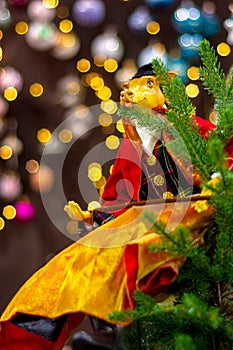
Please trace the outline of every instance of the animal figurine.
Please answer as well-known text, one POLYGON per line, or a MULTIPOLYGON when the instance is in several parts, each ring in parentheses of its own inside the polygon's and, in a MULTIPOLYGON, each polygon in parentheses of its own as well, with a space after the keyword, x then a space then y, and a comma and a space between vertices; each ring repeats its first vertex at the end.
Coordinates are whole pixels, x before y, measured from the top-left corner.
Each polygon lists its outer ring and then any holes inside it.
MULTIPOLYGON (((143 206, 133 206, 129 208, 126 204, 137 203, 149 199, 166 200, 196 192, 196 185, 188 174, 185 165, 167 148, 165 135, 148 135, 134 123, 125 123, 125 137, 120 146, 112 172, 107 181, 100 201, 107 211, 103 212, 91 212, 81 209, 77 203, 70 200, 64 209, 71 219, 81 221, 91 225, 96 221, 100 225, 78 241, 72 244, 50 260, 47 264, 30 277, 13 298, 2 315, 0 321, 0 338, 1 350, 48 350, 59 349, 65 344, 86 317, 90 316, 94 325, 93 335, 79 330, 73 336, 72 345, 73 349, 121 349, 122 345, 118 341, 118 327, 115 322, 109 320, 110 311, 116 310, 133 309, 135 305, 133 294, 135 290, 140 290, 160 300, 166 298, 165 288, 175 280, 184 261, 185 257, 174 257, 167 253, 149 253, 149 245, 161 243, 161 238, 155 227, 146 219, 142 220, 143 206), (182 173, 180 184, 177 178, 177 168, 182 173), (106 345, 106 337, 112 338, 106 345)), ((137 104, 152 109, 156 119, 160 114, 166 117, 166 99, 158 83, 151 64, 140 67, 130 81, 123 85, 120 99, 123 104, 137 104)), ((199 213, 189 205, 180 223, 187 226, 195 237, 201 233, 208 225, 214 214, 211 207, 199 213)), ((177 226, 177 214, 184 211, 181 203, 177 212, 172 213, 174 208, 172 203, 167 203, 162 211, 156 204, 148 205, 146 209, 154 219, 165 224, 169 222, 173 229, 177 226)), ((193 115, 192 119, 198 126, 198 132, 205 138, 215 127, 212 123, 193 115)), ((125 326, 129 323, 121 322, 120 326, 125 326)), ((170 72, 171 80, 176 75, 170 72)))

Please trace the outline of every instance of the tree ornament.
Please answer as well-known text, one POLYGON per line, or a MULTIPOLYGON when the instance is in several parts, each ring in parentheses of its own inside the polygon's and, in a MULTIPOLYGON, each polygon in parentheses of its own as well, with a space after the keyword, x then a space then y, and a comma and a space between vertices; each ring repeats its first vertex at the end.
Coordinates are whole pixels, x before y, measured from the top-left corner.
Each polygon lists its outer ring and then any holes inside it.
POLYGON ((5 3, 6 2, 2 1, 0 3, 0 28, 4 28, 8 27, 8 26, 11 22, 11 14, 9 10, 9 9, 6 8, 5 3))
POLYGON ((145 3, 149 6, 154 8, 159 7, 167 7, 174 4, 176 2, 173 0, 145 0, 145 3))
POLYGON ((18 91, 19 91, 22 89, 23 85, 23 80, 22 76, 14 67, 10 66, 6 66, 0 70, 0 91, 2 91, 3 92, 6 88, 13 87, 18 91))
POLYGON ((6 172, 1 175, 0 180, 0 196, 5 200, 11 201, 15 199, 21 192, 22 191, 22 187, 20 179, 18 175, 14 172, 9 171, 11 172, 6 172))
POLYGON ((192 34, 184 33, 186 34, 182 34, 178 39, 178 43, 180 47, 180 52, 182 57, 186 59, 191 60, 197 58, 199 55, 199 46, 202 40, 203 40, 203 36, 200 34, 192 34))
POLYGON ((167 65, 168 70, 174 72, 172 71, 176 72, 181 79, 184 84, 187 80, 187 70, 189 66, 189 63, 183 58, 181 56, 172 58, 172 57, 169 56, 168 58, 167 65))
POLYGON ((77 23, 77 24, 81 26, 90 28, 91 27, 95 27, 101 23, 104 19, 106 14, 106 9, 104 4, 102 0, 77 0, 73 5, 72 12, 74 19, 77 23))
POLYGON ((57 32, 55 36, 54 45, 53 49, 51 51, 51 55, 56 58, 63 61, 71 59, 77 55, 80 49, 80 44, 81 46, 80 40, 76 33, 74 32, 67 33, 57 32))
POLYGON ((31 0, 27 8, 27 13, 30 20, 35 21, 42 21, 47 22, 51 21, 55 18, 56 14, 56 10, 52 8, 47 8, 44 6, 42 1, 38 0, 33 0, 32 2, 31 0))
POLYGON ((204 18, 203 35, 206 37, 211 37, 218 33, 220 28, 220 21, 218 15, 215 13, 216 9, 216 5, 212 2, 208 1, 203 3, 202 10, 203 20, 204 18))
POLYGON ((231 9, 231 13, 229 17, 230 18, 227 18, 224 22, 224 27, 227 31, 228 33, 227 38, 227 42, 230 46, 231 45, 233 44, 233 6, 229 7, 230 11, 231 9))
POLYGON ((56 40, 56 36, 57 30, 56 26, 52 23, 51 23, 35 21, 30 23, 28 32, 26 33, 25 38, 26 41, 29 46, 34 49, 38 51, 46 51, 51 49, 54 47, 56 40))
POLYGON ((201 33, 203 30, 204 23, 204 19, 202 14, 199 8, 195 5, 194 5, 192 1, 183 1, 178 9, 176 9, 173 15, 172 20, 173 25, 176 30, 180 33, 190 33, 188 34, 197 33, 201 33))
POLYGON ((17 7, 21 7, 25 6, 28 2, 28 0, 7 0, 8 3, 12 6, 17 7))
POLYGON ((152 16, 150 14, 149 10, 146 6, 140 5, 142 6, 138 6, 130 15, 127 22, 130 29, 135 32, 140 33, 146 33, 146 25, 152 20, 152 16))
POLYGON ((156 58, 160 58, 165 64, 167 61, 168 57, 165 46, 161 43, 152 43, 147 46, 139 53, 137 62, 139 67, 152 61, 152 59, 156 58))
POLYGON ((19 222, 28 222, 32 220, 34 218, 35 214, 35 209, 34 205, 31 202, 23 200, 15 203, 14 206, 16 210, 16 214, 15 219, 19 222))
POLYGON ((122 59, 124 52, 124 46, 122 41, 118 36, 115 31, 111 30, 108 30, 96 37, 94 39, 91 44, 91 52, 93 57, 97 56, 98 55, 103 55, 107 58, 113 58, 119 61, 122 59))

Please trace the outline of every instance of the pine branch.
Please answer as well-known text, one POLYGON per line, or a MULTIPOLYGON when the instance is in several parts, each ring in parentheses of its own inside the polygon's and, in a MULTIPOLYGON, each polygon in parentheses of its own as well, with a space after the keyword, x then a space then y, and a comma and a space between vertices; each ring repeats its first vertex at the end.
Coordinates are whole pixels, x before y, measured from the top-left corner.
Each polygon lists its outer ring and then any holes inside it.
POLYGON ((167 114, 167 118, 174 127, 179 137, 179 140, 182 139, 190 156, 192 163, 197 172, 205 179, 209 178, 212 169, 207 150, 207 143, 198 132, 197 124, 189 118, 193 115, 195 109, 188 97, 185 91, 185 87, 181 80, 178 77, 171 80, 169 75, 163 62, 159 60, 153 60, 153 69, 168 101, 168 105, 170 110, 167 114))
POLYGON ((210 45, 208 40, 204 39, 200 45, 200 56, 202 63, 203 61, 203 66, 199 70, 200 80, 202 80, 204 88, 211 94, 212 94, 215 100, 215 110, 219 110, 220 105, 226 104, 227 99, 226 78, 224 73, 219 62, 216 54, 214 49, 210 45))

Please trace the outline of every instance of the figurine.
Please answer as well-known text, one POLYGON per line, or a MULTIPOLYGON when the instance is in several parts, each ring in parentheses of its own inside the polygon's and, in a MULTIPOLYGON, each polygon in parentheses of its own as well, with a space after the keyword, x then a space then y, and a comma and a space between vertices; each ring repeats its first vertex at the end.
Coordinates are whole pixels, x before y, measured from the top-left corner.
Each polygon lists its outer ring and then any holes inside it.
MULTIPOLYGON (((154 138, 144 134, 135 124, 125 123, 126 138, 122 141, 112 172, 106 184, 102 197, 102 204, 110 209, 105 213, 83 211, 77 203, 71 201, 64 207, 71 219, 81 220, 92 226, 95 220, 100 226, 94 229, 84 237, 64 250, 52 259, 29 279, 15 295, 0 319, 0 338, 1 350, 49 350, 61 348, 87 315, 91 316, 97 333, 89 335, 84 332, 77 332, 73 338, 73 349, 122 349, 117 339, 117 331, 115 323, 109 321, 109 315, 112 310, 134 309, 133 291, 137 289, 149 294, 156 298, 165 297, 163 291, 177 276, 184 261, 184 257, 173 257, 167 254, 148 254, 148 247, 161 240, 155 229, 148 230, 147 223, 140 220, 141 207, 127 209, 126 203, 135 202, 150 198, 166 199, 195 193, 199 188, 199 183, 187 176, 187 170, 182 162, 177 163, 177 158, 167 150, 165 140, 161 135, 154 138), (110 347, 106 346, 106 338, 102 339, 101 335, 109 333, 112 338, 110 347), (177 166, 182 170, 182 185, 177 180, 177 166), (113 246, 106 246, 113 237, 117 243, 113 246), (95 244, 99 238, 105 243, 102 247, 95 244), (113 204, 122 205, 121 209, 112 209, 113 204), (123 223, 130 229, 126 233, 123 223), (101 334, 101 324, 104 330, 101 334)), ((164 94, 158 84, 151 63, 140 68, 130 81, 124 84, 120 98, 122 103, 139 103, 159 114, 166 115, 167 108, 164 94)), ((211 208, 200 213, 195 212, 194 208, 189 207, 181 222, 192 230, 194 226, 200 231, 207 226, 214 214, 211 208)), ((206 138, 210 131, 215 129, 214 124, 193 115, 193 121, 197 123, 201 135, 206 138)), ((164 223, 168 222, 172 208, 167 206, 158 217, 164 223)), ((149 211, 155 212, 157 207, 152 205, 149 211)), ((176 75, 170 73, 171 79, 176 75)))

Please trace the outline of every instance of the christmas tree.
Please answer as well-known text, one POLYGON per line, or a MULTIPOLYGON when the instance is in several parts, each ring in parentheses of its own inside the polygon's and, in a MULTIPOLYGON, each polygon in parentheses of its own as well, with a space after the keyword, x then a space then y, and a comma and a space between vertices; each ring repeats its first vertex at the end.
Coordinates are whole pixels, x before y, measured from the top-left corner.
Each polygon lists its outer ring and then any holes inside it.
MULTIPOLYGON (((201 201, 200 205, 196 204, 196 210, 201 211, 210 207, 215 209, 215 215, 213 221, 197 244, 190 244, 190 232, 184 227, 178 227, 173 234, 168 234, 162 225, 155 223, 155 229, 165 237, 161 246, 151 246, 151 252, 168 251, 174 255, 187 257, 178 277, 169 287, 167 293, 169 302, 160 303, 150 296, 143 293, 134 292, 136 307, 134 311, 127 311, 120 313, 113 312, 110 317, 115 320, 131 320, 132 324, 122 329, 122 339, 127 350, 184 350, 217 350, 221 349, 228 350, 233 349, 233 243, 232 235, 233 219, 233 174, 230 168, 231 159, 227 158, 227 148, 230 144, 229 140, 232 136, 233 128, 233 69, 227 77, 221 68, 217 55, 208 41, 204 40, 200 46, 200 56, 202 64, 199 70, 200 78, 204 87, 214 99, 214 109, 217 114, 217 128, 208 138, 204 139, 199 135, 195 126, 190 123, 190 115, 194 113, 195 109, 185 93, 185 87, 178 77, 171 80, 164 64, 158 59, 153 60, 153 69, 167 98, 169 110, 167 114, 167 119, 175 128, 178 134, 182 137, 192 161, 193 167, 202 180, 203 194, 211 194, 209 201, 201 201)), ((146 126, 152 130, 161 127, 160 123, 153 118, 151 114, 139 109, 121 107, 119 113, 126 118, 136 118, 139 126, 146 126)), ((177 150, 179 146, 175 140, 170 146, 177 150)))

